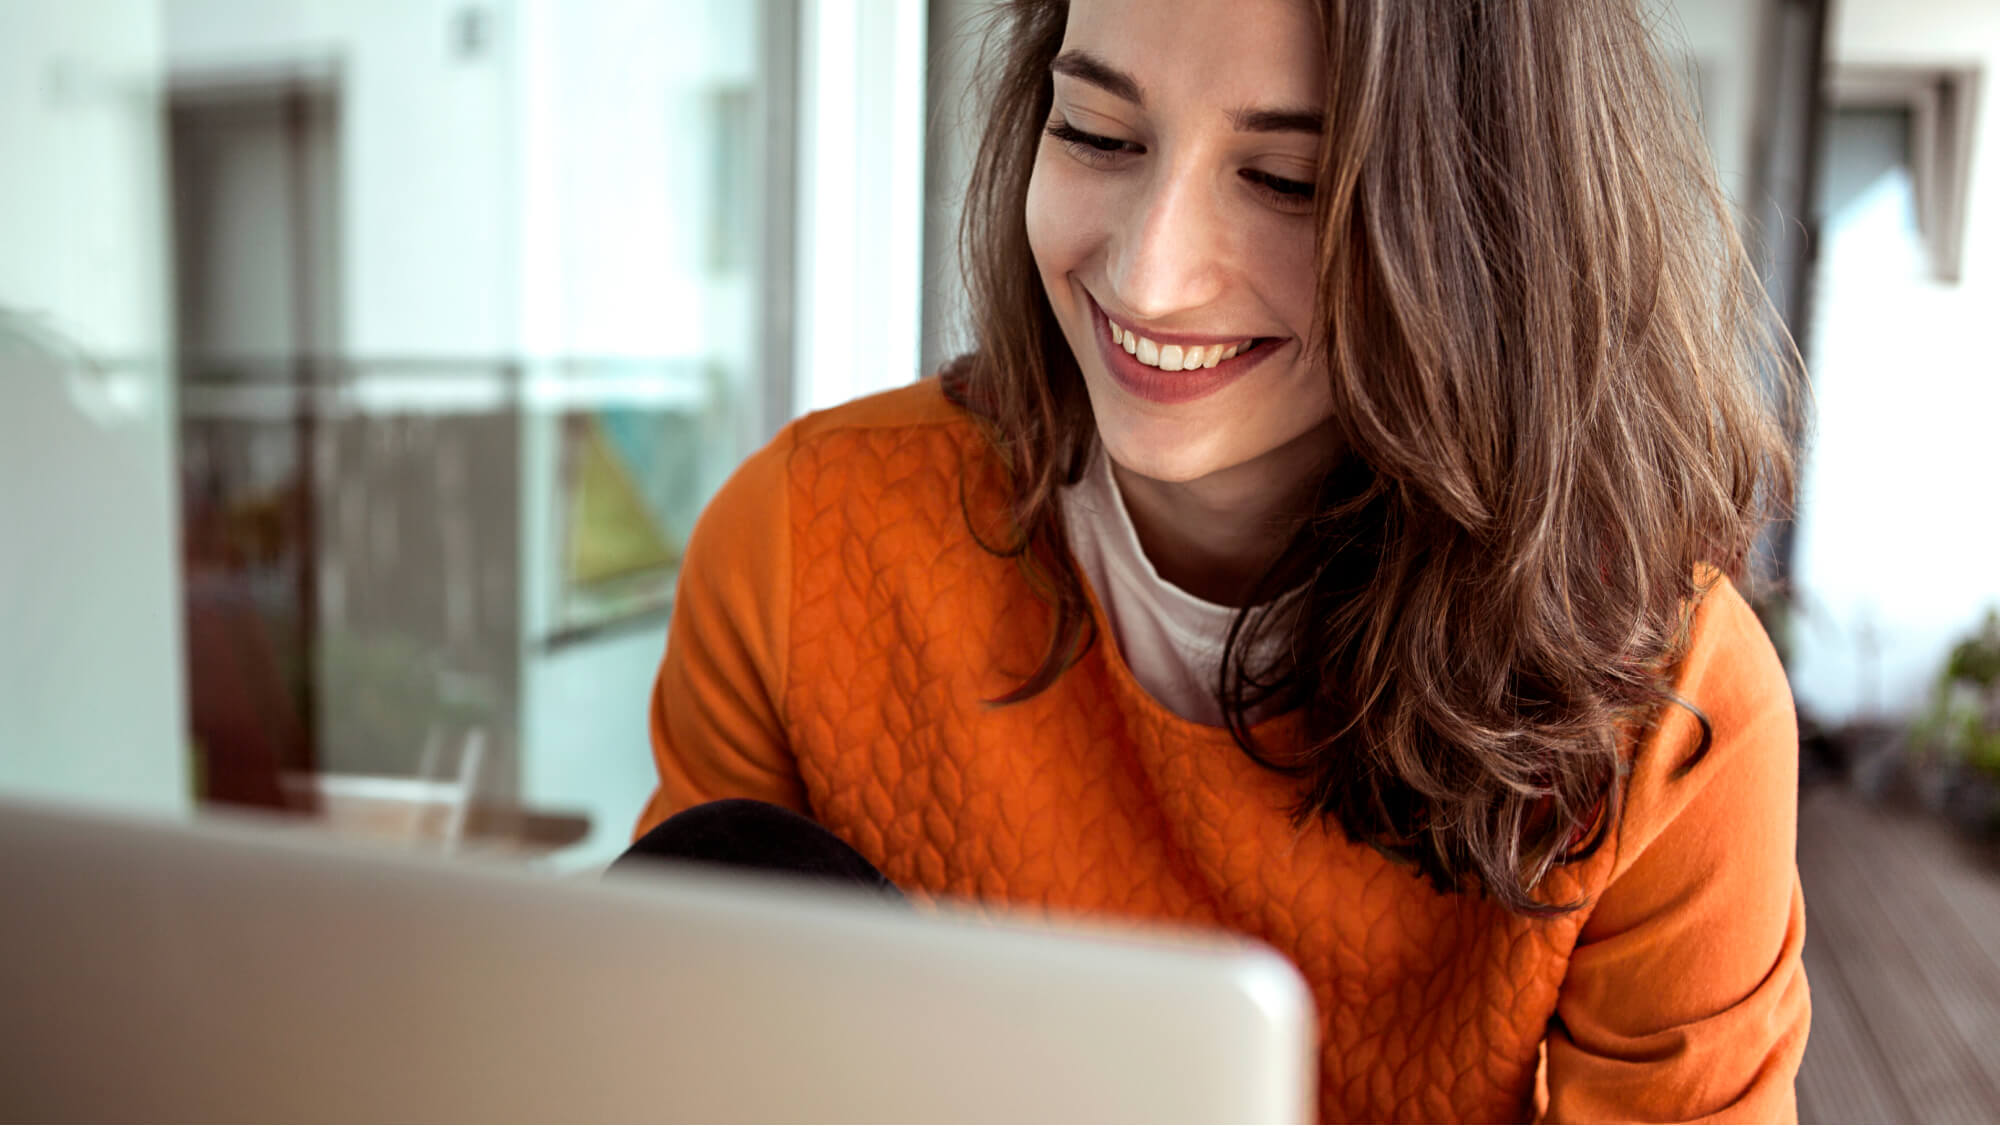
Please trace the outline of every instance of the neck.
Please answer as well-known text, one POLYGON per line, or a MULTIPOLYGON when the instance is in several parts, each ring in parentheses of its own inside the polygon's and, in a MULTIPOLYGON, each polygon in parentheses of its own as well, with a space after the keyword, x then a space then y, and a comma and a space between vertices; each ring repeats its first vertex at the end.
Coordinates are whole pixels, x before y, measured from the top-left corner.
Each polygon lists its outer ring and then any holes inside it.
POLYGON ((1255 461, 1186 482, 1164 482, 1135 474, 1112 461, 1112 471, 1144 553, 1163 579, 1202 600, 1228 606, 1242 606, 1251 596, 1254 583, 1284 550, 1304 515, 1324 459, 1324 437, 1314 431, 1310 441, 1296 441, 1255 461))

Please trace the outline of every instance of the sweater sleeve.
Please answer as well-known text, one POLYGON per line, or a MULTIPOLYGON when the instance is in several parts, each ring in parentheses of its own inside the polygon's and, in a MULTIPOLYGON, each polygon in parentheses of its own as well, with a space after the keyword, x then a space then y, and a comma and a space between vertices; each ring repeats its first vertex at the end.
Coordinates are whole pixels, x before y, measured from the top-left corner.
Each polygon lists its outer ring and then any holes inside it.
POLYGON ((788 508, 788 468, 796 427, 787 427, 773 442, 741 465, 698 518, 683 559, 663 658, 651 696, 650 737, 659 781, 637 824, 635 838, 689 806, 728 797, 754 798, 808 813, 806 795, 781 722, 791 568, 788 508))
POLYGON ((1714 742, 1700 762, 1681 770, 1701 738, 1699 724, 1687 709, 1669 705, 1636 757, 1611 875, 1582 930, 1561 990, 1547 1045, 1548 1118, 1557 1121, 1794 1121, 1794 1081, 1804 1049, 1811 1010, 1802 961, 1804 907, 1796 867, 1797 723, 1784 672, 1762 628, 1734 587, 1720 580, 1702 602, 1675 691, 1709 718, 1714 742))

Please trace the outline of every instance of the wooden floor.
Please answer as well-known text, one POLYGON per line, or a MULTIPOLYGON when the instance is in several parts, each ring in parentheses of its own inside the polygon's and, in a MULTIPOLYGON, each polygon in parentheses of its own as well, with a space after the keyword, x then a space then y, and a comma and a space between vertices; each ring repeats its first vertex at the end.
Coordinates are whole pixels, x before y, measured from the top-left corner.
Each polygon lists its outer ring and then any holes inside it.
POLYGON ((2000 1122, 2000 869, 1934 819, 1877 806, 1835 781, 1807 788, 1800 801, 1799 862, 1809 911, 1805 956, 1814 1006, 1812 1030, 1798 1085, 1801 1122, 2000 1122))

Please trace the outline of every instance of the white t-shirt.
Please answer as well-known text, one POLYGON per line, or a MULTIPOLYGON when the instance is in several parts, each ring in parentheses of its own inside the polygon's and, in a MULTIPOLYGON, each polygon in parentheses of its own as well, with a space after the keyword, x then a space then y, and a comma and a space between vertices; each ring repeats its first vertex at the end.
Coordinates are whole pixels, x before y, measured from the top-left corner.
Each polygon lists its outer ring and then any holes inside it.
POLYGON ((1064 520, 1071 550, 1108 617, 1116 645, 1140 686, 1170 711, 1185 719, 1211 726, 1223 726, 1223 714, 1216 693, 1224 644, 1236 609, 1200 599, 1162 578, 1144 553, 1108 461, 1100 445, 1080 481, 1065 491, 1064 520))

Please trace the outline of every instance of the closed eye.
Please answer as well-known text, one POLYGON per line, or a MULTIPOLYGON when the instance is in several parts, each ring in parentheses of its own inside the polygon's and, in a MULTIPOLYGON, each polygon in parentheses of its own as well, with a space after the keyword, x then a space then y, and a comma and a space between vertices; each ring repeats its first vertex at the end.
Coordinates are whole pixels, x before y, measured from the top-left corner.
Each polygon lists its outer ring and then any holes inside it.
POLYGON ((1059 118, 1050 122, 1045 129, 1046 134, 1062 143, 1072 154, 1089 163, 1102 163, 1114 156, 1132 153, 1141 153, 1145 150, 1138 144, 1083 131, 1059 118))
POLYGON ((1255 169, 1246 169, 1240 174, 1275 204, 1286 209, 1299 210, 1310 210, 1315 196, 1315 186, 1312 182, 1288 179, 1255 169))

